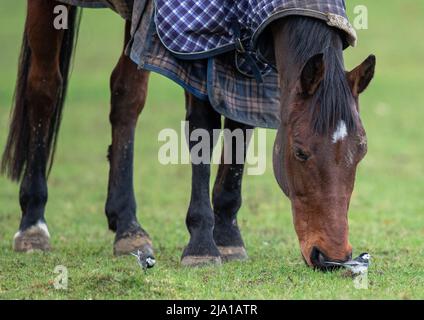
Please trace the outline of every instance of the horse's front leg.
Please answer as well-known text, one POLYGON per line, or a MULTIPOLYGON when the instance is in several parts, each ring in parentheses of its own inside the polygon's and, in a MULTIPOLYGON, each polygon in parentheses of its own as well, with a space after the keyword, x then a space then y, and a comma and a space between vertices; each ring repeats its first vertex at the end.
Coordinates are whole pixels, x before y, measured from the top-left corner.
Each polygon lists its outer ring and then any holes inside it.
POLYGON ((225 119, 224 144, 221 160, 213 190, 213 204, 215 217, 214 238, 220 252, 221 257, 224 261, 235 260, 243 260, 247 258, 247 254, 245 248, 237 222, 237 213, 242 203, 241 190, 244 165, 249 140, 248 129, 254 129, 250 126, 239 123, 229 119, 225 119))
MULTIPOLYGON (((149 74, 147 71, 140 71, 134 63, 123 53, 111 76, 111 107, 110 120, 112 127, 112 144, 109 148, 108 156, 110 164, 108 195, 105 209, 108 220, 109 228, 116 233, 114 248, 114 255, 127 254, 134 251, 141 250, 144 255, 153 255, 152 244, 148 235, 141 227, 136 218, 136 204, 133 186, 133 166, 134 136, 138 117, 144 106, 146 98, 149 74)), ((126 44, 129 39, 129 23, 126 24, 126 44)))
POLYGON ((196 266, 208 264, 221 264, 220 254, 213 238, 214 216, 210 201, 210 190, 209 186, 210 176, 210 160, 214 145, 213 132, 214 129, 221 129, 220 116, 212 107, 208 102, 202 101, 189 94, 186 94, 186 102, 187 114, 186 118, 189 127, 187 140, 188 140, 192 164, 192 183, 191 198, 186 220, 186 222, 190 235, 190 240, 182 255, 182 265, 189 266, 196 266))

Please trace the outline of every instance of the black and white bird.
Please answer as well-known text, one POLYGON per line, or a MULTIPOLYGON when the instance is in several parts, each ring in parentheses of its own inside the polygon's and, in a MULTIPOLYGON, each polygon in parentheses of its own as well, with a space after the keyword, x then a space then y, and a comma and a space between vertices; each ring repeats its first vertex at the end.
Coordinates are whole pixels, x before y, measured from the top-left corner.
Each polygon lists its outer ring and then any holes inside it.
POLYGON ((370 264, 371 256, 369 253, 361 253, 357 258, 350 260, 346 262, 327 262, 327 265, 332 266, 340 266, 344 267, 348 269, 354 274, 356 275, 365 273, 368 269, 370 264))
POLYGON ((137 259, 138 264, 139 264, 144 271, 154 266, 156 262, 154 258, 149 255, 144 254, 141 250, 139 250, 135 253, 131 253, 131 255, 135 256, 137 259))

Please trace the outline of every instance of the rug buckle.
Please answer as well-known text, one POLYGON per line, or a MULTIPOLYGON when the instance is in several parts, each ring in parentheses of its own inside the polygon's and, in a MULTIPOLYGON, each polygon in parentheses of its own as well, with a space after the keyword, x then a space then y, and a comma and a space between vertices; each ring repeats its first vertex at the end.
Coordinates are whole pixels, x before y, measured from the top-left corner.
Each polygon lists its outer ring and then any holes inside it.
POLYGON ((244 47, 240 38, 236 38, 235 42, 236 48, 235 48, 237 52, 242 54, 246 53, 246 49, 244 47))

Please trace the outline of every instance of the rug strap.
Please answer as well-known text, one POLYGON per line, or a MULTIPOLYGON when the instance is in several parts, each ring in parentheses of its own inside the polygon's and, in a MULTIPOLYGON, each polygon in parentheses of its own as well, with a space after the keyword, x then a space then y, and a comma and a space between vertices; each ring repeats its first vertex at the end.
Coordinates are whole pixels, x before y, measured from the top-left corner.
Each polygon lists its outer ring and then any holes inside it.
POLYGON ((263 79, 261 71, 256 62, 255 58, 251 52, 245 49, 242 42, 241 37, 241 30, 239 20, 235 19, 231 21, 231 27, 234 34, 235 40, 235 50, 244 57, 251 68, 255 78, 256 79, 258 83, 263 83, 263 79))

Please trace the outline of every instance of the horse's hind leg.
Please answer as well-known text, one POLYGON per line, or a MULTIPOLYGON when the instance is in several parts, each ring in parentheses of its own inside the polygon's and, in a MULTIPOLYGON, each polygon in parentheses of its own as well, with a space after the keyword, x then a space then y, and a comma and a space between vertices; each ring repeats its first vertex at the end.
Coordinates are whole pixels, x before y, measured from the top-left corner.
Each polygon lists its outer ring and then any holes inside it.
POLYGON ((183 253, 182 259, 181 263, 186 266, 195 266, 207 264, 221 264, 220 254, 213 238, 214 218, 213 212, 211 207, 209 191, 210 171, 210 158, 213 148, 213 129, 220 129, 220 115, 213 110, 209 103, 200 100, 189 94, 186 94, 186 100, 187 114, 186 119, 189 123, 189 139, 189 148, 191 153, 192 169, 192 183, 191 198, 186 220, 186 222, 190 235, 190 241, 183 253), (202 150, 197 152, 196 146, 202 146, 202 150), (193 159, 198 156, 201 159, 193 159), (208 155, 203 153, 208 151, 208 155))
POLYGON ((14 251, 46 250, 50 249, 49 234, 45 220, 44 213, 47 197, 46 169, 48 157, 48 148, 46 144, 54 115, 55 105, 62 81, 59 64, 61 46, 63 31, 55 30, 53 26, 53 8, 57 3, 50 1, 28 1, 28 11, 25 32, 31 53, 30 62, 24 97, 18 99, 25 99, 26 107, 26 114, 21 116, 27 117, 29 134, 27 145, 26 167, 20 189, 20 202, 22 213, 19 231, 14 238, 14 251))
POLYGON ((248 144, 248 140, 247 129, 252 129, 252 127, 239 123, 229 119, 225 119, 224 140, 224 145, 221 163, 219 167, 213 190, 213 204, 215 217, 214 238, 220 252, 221 257, 224 261, 233 260, 243 260, 247 258, 247 255, 237 222, 237 213, 242 203, 241 190, 242 180, 244 168, 244 162, 248 144), (229 156, 228 162, 223 160, 229 156), (231 149, 227 148, 231 145, 231 149))
MULTIPOLYGON (((127 254, 140 249, 144 255, 153 255, 151 240, 148 235, 140 226, 136 217, 136 204, 133 187, 133 164, 134 136, 138 117, 144 106, 146 98, 149 72, 138 70, 136 65, 123 53, 111 76, 111 107, 110 120, 112 127, 112 144, 109 148, 109 159, 110 165, 108 195, 105 209, 108 220, 109 228, 116 233, 114 248, 114 255, 127 254)), ((130 25, 127 21, 125 43, 129 40, 130 25)))

